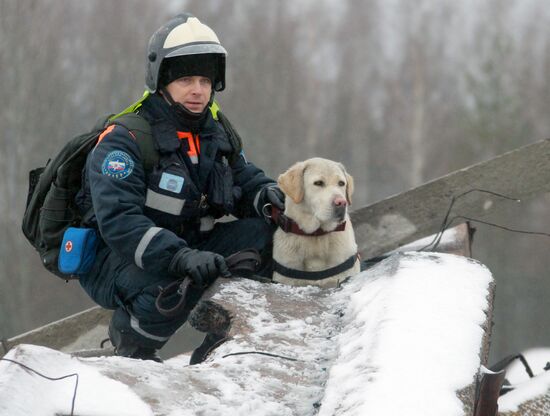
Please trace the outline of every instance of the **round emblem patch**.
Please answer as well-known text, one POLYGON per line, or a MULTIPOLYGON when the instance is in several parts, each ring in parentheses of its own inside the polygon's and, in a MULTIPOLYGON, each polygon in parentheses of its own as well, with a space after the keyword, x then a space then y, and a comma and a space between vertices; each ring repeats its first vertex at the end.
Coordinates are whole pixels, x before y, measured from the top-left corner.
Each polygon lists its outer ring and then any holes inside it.
POLYGON ((65 247, 65 251, 68 252, 72 251, 73 246, 72 241, 70 241, 70 240, 66 242, 65 247))
POLYGON ((102 168, 102 174, 109 176, 119 179, 124 179, 128 177, 132 172, 134 167, 134 162, 130 156, 126 152, 120 151, 111 151, 106 157, 103 163, 102 168))

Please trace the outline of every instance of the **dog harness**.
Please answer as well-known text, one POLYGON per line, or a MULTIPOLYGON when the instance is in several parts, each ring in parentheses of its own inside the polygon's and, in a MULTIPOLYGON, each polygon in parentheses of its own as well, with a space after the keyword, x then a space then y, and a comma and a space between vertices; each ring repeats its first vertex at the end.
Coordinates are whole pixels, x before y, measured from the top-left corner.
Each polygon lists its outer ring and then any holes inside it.
POLYGON ((359 253, 355 253, 342 263, 331 268, 319 271, 305 271, 289 268, 279 263, 275 260, 273 260, 273 264, 274 270, 283 276, 296 279, 309 280, 320 280, 328 278, 349 269, 354 265, 356 261, 360 259, 359 253))

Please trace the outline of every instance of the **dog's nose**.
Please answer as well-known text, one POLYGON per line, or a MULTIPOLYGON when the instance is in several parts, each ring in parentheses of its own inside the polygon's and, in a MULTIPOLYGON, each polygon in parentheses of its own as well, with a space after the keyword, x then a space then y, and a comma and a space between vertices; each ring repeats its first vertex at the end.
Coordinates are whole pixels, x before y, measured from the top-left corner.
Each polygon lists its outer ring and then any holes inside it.
POLYGON ((345 198, 341 197, 336 197, 333 202, 336 207, 346 207, 347 205, 347 201, 345 198))
POLYGON ((336 197, 333 202, 334 208, 334 212, 335 216, 339 221, 343 221, 345 217, 347 208, 347 201, 346 199, 341 197, 336 197))

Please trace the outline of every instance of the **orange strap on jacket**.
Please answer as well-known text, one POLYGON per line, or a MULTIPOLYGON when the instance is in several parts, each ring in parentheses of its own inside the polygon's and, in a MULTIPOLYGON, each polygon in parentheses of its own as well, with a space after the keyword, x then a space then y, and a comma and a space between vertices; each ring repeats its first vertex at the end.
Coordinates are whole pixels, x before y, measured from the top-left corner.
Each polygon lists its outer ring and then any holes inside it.
POLYGON ((198 163, 198 157, 200 153, 200 142, 198 134, 195 138, 191 132, 182 132, 178 131, 177 133, 179 140, 187 139, 189 147, 189 149, 187 153, 193 163, 196 164, 198 163))
MULTIPOLYGON (((95 146, 99 145, 102 140, 110 133, 111 133, 116 126, 115 124, 112 124, 106 128, 99 136, 95 146)), ((128 130, 128 132, 133 139, 137 141, 137 139, 135 135, 132 131, 128 130)))
POLYGON ((116 125, 112 124, 103 131, 100 135, 97 141, 96 146, 103 140, 105 136, 111 132, 115 127, 115 126, 116 125))

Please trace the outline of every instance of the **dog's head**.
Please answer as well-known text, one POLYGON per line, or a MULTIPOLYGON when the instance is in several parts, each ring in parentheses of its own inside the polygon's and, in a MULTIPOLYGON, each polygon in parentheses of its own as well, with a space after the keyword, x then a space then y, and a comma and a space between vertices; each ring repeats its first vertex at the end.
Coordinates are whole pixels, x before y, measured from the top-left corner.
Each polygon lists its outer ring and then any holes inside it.
POLYGON ((320 223, 324 224, 333 222, 340 223, 346 218, 348 207, 351 203, 351 197, 353 193, 353 178, 346 171, 343 164, 321 158, 313 158, 305 161, 296 163, 278 178, 279 187, 287 196, 287 206, 294 204, 299 206, 302 211, 306 211, 317 219, 320 223))

